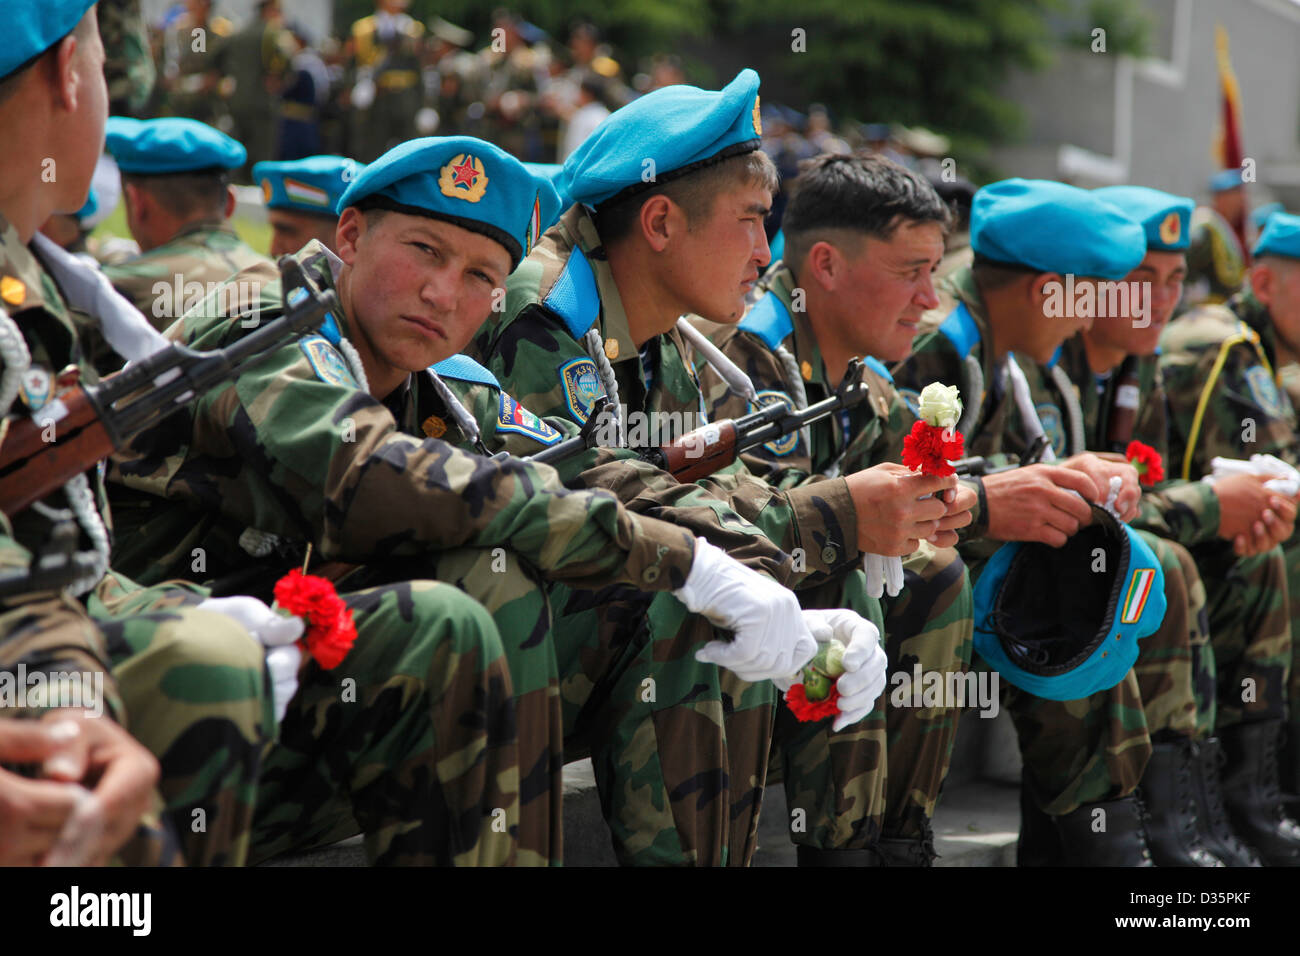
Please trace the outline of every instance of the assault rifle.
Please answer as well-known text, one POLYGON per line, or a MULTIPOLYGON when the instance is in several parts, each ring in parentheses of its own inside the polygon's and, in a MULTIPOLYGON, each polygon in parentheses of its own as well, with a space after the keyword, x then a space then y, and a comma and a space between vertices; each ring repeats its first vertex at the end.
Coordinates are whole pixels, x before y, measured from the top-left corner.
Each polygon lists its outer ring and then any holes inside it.
POLYGON ((297 261, 283 256, 278 264, 287 302, 286 313, 225 348, 202 352, 173 343, 97 385, 72 387, 59 393, 33 416, 11 416, 0 425, 0 510, 12 517, 126 444, 131 438, 218 384, 231 379, 272 352, 293 335, 315 329, 330 310, 339 308, 334 292, 318 290, 297 261))
MULTIPOLYGON (((706 424, 664 446, 636 449, 643 460, 671 473, 681 482, 696 481, 730 465, 744 452, 793 432, 838 412, 856 406, 867 399, 869 388, 862 378, 862 363, 856 358, 850 360, 843 379, 834 395, 798 411, 783 403, 773 403, 741 417, 706 424)), ((528 460, 553 465, 595 446, 594 434, 599 429, 593 426, 603 409, 603 404, 594 410, 581 433, 529 457, 528 460)))

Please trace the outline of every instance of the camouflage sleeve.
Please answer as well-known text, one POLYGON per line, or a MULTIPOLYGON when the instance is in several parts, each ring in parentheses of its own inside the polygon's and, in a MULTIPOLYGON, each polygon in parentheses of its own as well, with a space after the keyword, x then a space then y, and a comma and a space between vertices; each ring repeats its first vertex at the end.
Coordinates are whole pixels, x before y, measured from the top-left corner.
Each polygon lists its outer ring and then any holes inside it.
MULTIPOLYGON (((1300 460, 1292 412, 1249 341, 1222 346, 1216 341, 1165 351, 1161 363, 1170 409, 1170 454, 1165 473, 1171 477, 1198 479, 1210 471, 1213 457, 1246 458, 1253 454, 1272 454, 1294 465, 1300 460)), ((1191 316, 1179 322, 1195 321, 1191 316)))
POLYGON ((388 409, 355 386, 340 355, 318 336, 279 349, 228 386, 208 393, 197 405, 193 427, 196 445, 209 444, 242 461, 252 472, 242 482, 216 486, 216 476, 197 475, 190 480, 213 485, 192 489, 192 497, 210 502, 262 531, 299 535, 306 529, 325 558, 357 562, 462 545, 507 547, 557 579, 588 589, 622 581, 653 590, 677 588, 685 581, 693 555, 693 539, 687 531, 629 513, 610 495, 566 491, 551 468, 510 459, 496 460, 469 454, 435 438, 422 440, 400 433, 388 409))
MULTIPOLYGON (((714 496, 724 499, 736 513, 759 529, 785 552, 802 555, 809 573, 832 574, 858 557, 856 517, 847 483, 838 478, 783 492, 750 474, 738 461, 732 468, 696 483, 714 496)), ((558 319, 543 307, 529 306, 501 325, 491 326, 475 341, 476 357, 491 369, 503 386, 537 414, 547 416, 573 416, 564 389, 563 369, 566 363, 587 356, 585 351, 558 319)), ((645 477, 655 481, 643 491, 652 496, 679 483, 666 472, 645 472, 645 477)))
POLYGON ((163 282, 168 286, 167 303, 171 300, 170 289, 172 285, 172 276, 162 276, 159 269, 146 258, 137 257, 117 264, 105 265, 102 271, 117 291, 127 298, 158 330, 165 330, 171 323, 171 319, 157 314, 161 311, 170 314, 168 309, 154 309, 154 303, 159 300, 154 290, 157 282, 163 282))
MULTIPOLYGON (((721 500, 692 483, 661 483, 661 471, 622 448, 593 448, 556 463, 556 469, 567 487, 612 492, 630 512, 669 522, 709 541, 737 560, 788 585, 793 571, 791 558, 721 500)), ((534 455, 545 447, 539 440, 518 430, 504 430, 498 427, 502 393, 488 386, 449 382, 479 424, 482 439, 490 450, 522 457, 534 455)), ((567 419, 552 417, 544 420, 565 439, 580 432, 578 426, 567 419)))

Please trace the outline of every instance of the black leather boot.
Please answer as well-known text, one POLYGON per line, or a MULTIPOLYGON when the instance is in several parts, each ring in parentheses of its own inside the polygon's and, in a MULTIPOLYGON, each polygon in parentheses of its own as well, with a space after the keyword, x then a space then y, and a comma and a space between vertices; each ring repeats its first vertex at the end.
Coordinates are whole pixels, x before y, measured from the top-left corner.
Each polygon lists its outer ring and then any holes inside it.
POLYGON ((923 833, 917 836, 907 837, 881 837, 878 842, 878 849, 884 866, 904 867, 931 867, 938 856, 934 846, 933 833, 928 819, 922 818, 923 833))
POLYGON ((875 846, 862 849, 840 850, 829 850, 796 845, 797 867, 876 867, 884 865, 881 854, 875 846))
POLYGON ((1059 837, 1052 817, 1040 810, 1030 795, 1026 784, 1022 781, 1020 792, 1021 823, 1019 839, 1017 845, 1017 867, 1045 867, 1062 865, 1062 855, 1059 837))
POLYGON ((1193 793, 1197 804, 1197 822, 1203 844, 1226 865, 1232 867, 1259 867, 1263 864, 1253 849, 1243 842, 1233 829, 1228 817, 1221 784, 1221 769, 1224 758, 1220 741, 1217 737, 1209 737, 1197 743, 1193 749, 1192 772, 1193 793))
POLYGON ((1153 862, 1157 867, 1217 867, 1225 864, 1202 843, 1198 826, 1196 801, 1194 796, 1192 765, 1194 743, 1188 739, 1171 742, 1153 743, 1151 756, 1140 783, 1140 796, 1147 813, 1147 839, 1153 862))
POLYGON ((1278 778, 1278 748, 1281 720, 1268 720, 1239 724, 1220 731, 1226 761, 1223 776, 1223 790, 1229 817, 1236 831, 1244 841, 1256 850, 1265 864, 1271 866, 1300 866, 1300 825, 1286 816, 1282 806, 1278 778))
POLYGON ((1153 863, 1146 839, 1142 804, 1136 794, 1113 800, 1084 804, 1072 812, 1054 818, 1061 841, 1064 866, 1152 867, 1153 863))

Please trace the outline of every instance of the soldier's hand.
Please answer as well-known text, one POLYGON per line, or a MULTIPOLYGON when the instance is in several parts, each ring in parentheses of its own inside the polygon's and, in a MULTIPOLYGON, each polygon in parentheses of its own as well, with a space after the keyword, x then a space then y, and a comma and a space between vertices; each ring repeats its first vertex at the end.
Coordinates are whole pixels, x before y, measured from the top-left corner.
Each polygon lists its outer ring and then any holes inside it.
POLYGON ((1130 521, 1138 515, 1141 490, 1137 469, 1126 461, 1113 461, 1088 452, 1065 459, 1060 463, 1062 467, 1070 468, 1088 475, 1093 480, 1098 493, 1096 497, 1088 497, 1088 501, 1100 505, 1105 503, 1108 494, 1111 477, 1118 475, 1123 482, 1114 506, 1122 521, 1130 521))
POLYGON ((836 688, 840 695, 837 702, 840 712, 833 724, 833 730, 837 732, 865 718, 870 712, 887 685, 887 657, 880 640, 879 630, 872 622, 847 609, 805 610, 803 615, 817 641, 823 644, 835 639, 846 646, 842 661, 845 671, 836 681, 836 688))
POLYGON ((969 504, 964 519, 950 511, 950 506, 940 495, 957 486, 956 476, 939 477, 916 474, 901 464, 885 463, 845 476, 854 504, 857 517, 859 551, 868 554, 903 557, 918 549, 920 540, 930 540, 940 547, 950 547, 956 543, 954 529, 970 523, 969 504))
POLYGON ((989 528, 986 537, 1002 541, 1038 542, 1060 548, 1079 528, 1091 523, 1092 514, 1089 501, 1105 500, 1105 495, 1099 496, 1094 480, 1081 471, 1059 465, 1035 464, 987 476, 983 480, 987 504, 989 528))
MULTIPOLYGON (((77 787, 66 783, 44 780, 31 780, 0 768, 0 866, 22 866, 39 864, 52 848, 69 816, 78 803, 77 787)), ((37 721, 8 718, 0 720, 0 762, 8 764, 40 764, 55 754, 59 743, 45 725, 37 721)))
POLYGON ((793 593, 771 579, 741 564, 701 538, 697 538, 694 560, 685 584, 674 593, 690 611, 701 614, 718 626, 735 632, 732 641, 711 641, 696 652, 696 660, 727 668, 744 680, 754 682, 788 675, 801 669, 816 653, 816 644, 793 593))
POLYGON ((1245 474, 1222 477, 1212 486, 1220 505, 1219 536, 1233 543, 1235 553, 1241 556, 1252 556, 1266 551, 1290 538, 1296 517, 1296 507, 1294 502, 1264 487, 1269 477, 1245 474))

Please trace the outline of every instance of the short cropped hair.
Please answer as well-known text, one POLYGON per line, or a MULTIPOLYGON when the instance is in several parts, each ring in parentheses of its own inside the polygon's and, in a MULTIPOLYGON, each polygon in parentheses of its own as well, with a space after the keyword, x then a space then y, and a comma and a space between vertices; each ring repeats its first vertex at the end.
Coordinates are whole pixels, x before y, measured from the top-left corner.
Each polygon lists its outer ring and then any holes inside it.
POLYGON ((947 231, 953 223, 953 212, 923 176, 885 158, 872 155, 819 155, 802 164, 782 221, 787 262, 795 267, 801 264, 815 243, 849 232, 888 241, 902 222, 924 223, 935 222, 947 231))
POLYGON ((755 185, 775 194, 779 180, 777 169, 771 159, 762 150, 752 150, 705 166, 625 197, 616 196, 597 207, 595 220, 602 242, 609 243, 622 239, 631 232, 644 203, 655 196, 664 195, 684 210, 689 228, 711 216, 716 196, 733 188, 755 185))
POLYGON ((123 173, 123 181, 149 192, 163 207, 181 218, 189 219, 214 216, 223 219, 230 181, 230 171, 215 169, 202 171, 171 174, 135 174, 123 173))

